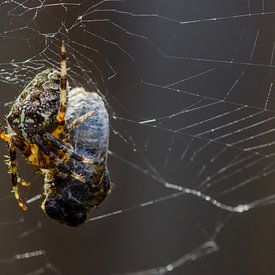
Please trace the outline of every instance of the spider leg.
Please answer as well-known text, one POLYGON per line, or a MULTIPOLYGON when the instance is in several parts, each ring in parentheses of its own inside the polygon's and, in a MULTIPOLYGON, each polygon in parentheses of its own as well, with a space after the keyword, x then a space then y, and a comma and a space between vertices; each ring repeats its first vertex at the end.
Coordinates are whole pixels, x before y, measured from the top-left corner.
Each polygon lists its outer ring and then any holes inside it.
POLYGON ((19 177, 18 182, 22 185, 20 186, 26 187, 28 187, 32 184, 28 182, 27 182, 20 178, 19 177))
MULTIPOLYGON (((27 182, 18 176, 18 184, 19 182, 22 186, 26 187, 29 187, 31 184, 28 182, 27 182)), ((5 162, 8 166, 9 167, 9 171, 11 171, 10 164, 10 157, 6 156, 5 155, 6 159, 5 162)))
POLYGON ((16 149, 13 143, 10 142, 9 144, 10 162, 10 167, 12 186, 12 190, 17 201, 19 206, 25 211, 27 210, 27 208, 20 197, 19 193, 18 184, 19 181, 18 180, 17 168, 16 157, 16 149))
POLYGON ((45 144, 46 141, 42 139, 40 138, 42 137, 35 137, 36 144, 37 144, 39 148, 45 155, 49 157, 52 163, 57 167, 58 171, 61 171, 62 173, 70 175, 76 179, 80 181, 85 182, 85 179, 80 175, 79 175, 70 169, 70 167, 66 164, 65 164, 63 160, 62 160, 51 151, 47 147, 45 144))
POLYGON ((52 147, 57 149, 61 151, 62 153, 66 155, 66 159, 68 159, 72 158, 76 160, 80 161, 84 163, 93 164, 93 160, 80 155, 76 153, 71 149, 69 147, 66 143, 58 139, 52 135, 48 133, 45 133, 44 135, 45 139, 51 143, 52 147))
POLYGON ((65 117, 67 106, 67 77, 66 58, 66 53, 64 41, 62 41, 61 48, 61 76, 60 83, 61 81, 60 92, 60 103, 58 112, 57 117, 57 119, 59 126, 64 127, 65 121, 65 117))
POLYGON ((89 112, 76 119, 68 126, 67 127, 66 131, 68 132, 66 133, 69 133, 80 124, 86 120, 87 119, 94 115, 95 112, 91 111, 92 112, 89 112))
POLYGON ((70 168, 59 158, 49 149, 47 147, 45 144, 44 140, 39 137, 35 137, 35 141, 39 148, 45 155, 49 157, 51 161, 55 164, 58 169, 63 172, 68 173, 70 172, 70 168))
MULTIPOLYGON (((18 139, 18 137, 13 137, 12 141, 15 147, 20 150, 25 157, 34 165, 36 164, 37 160, 33 158, 34 156, 33 154, 32 156, 31 146, 22 139, 18 139)), ((21 186, 28 187, 32 184, 28 182, 27 182, 20 177, 18 175, 17 182, 20 183, 21 186)), ((7 159, 7 163, 9 166, 10 162, 10 158, 7 159)))
POLYGON ((102 174, 98 182, 101 183, 97 185, 93 187, 92 186, 93 194, 92 205, 95 207, 99 207, 99 206, 101 203, 111 191, 111 187, 109 174, 107 169, 105 169, 105 170, 102 174))

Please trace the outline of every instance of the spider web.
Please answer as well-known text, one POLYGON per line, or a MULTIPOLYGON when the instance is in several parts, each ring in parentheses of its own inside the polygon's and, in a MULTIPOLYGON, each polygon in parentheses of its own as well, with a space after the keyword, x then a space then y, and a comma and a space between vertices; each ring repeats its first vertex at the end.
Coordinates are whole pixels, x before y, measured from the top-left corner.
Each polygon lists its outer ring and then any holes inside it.
MULTIPOLYGON (((9 0, 0 2, 0 63, 1 113, 7 113, 9 104, 35 75, 47 67, 59 67, 60 40, 65 39, 68 57, 70 87, 82 86, 91 92, 97 87, 104 98, 110 115, 111 130, 109 168, 115 188, 100 208, 94 211, 89 223, 77 229, 68 228, 50 221, 40 209, 43 178, 34 175, 32 169, 20 160, 20 173, 32 183, 32 187, 20 191, 31 209, 26 213, 21 212, 10 193, 9 179, 4 163, 1 167, 0 229, 1 233, 0 268, 2 274, 167 274, 273 274, 275 267, 272 256, 275 225, 272 218, 275 196, 273 185, 273 174, 275 170, 274 138, 275 86, 275 34, 274 30, 275 4, 270 0, 217 1, 211 0, 140 0, 64 1, 30 0, 20 1, 9 0)), ((2 162, 7 151, 3 144, 1 150, 2 162)))

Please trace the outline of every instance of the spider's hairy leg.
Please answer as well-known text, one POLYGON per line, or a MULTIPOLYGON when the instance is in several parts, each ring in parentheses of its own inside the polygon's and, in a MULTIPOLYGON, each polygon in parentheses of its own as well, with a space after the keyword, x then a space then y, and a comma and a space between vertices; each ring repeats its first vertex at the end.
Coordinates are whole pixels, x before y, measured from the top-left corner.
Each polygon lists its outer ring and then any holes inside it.
POLYGON ((65 121, 65 117, 67 105, 67 74, 66 57, 66 53, 64 41, 62 41, 61 48, 61 66, 60 93, 60 103, 58 112, 57 117, 58 124, 61 126, 64 126, 65 121))
POLYGON ((20 186, 26 187, 28 187, 32 184, 21 179, 18 179, 18 182, 22 185, 20 186))
POLYGON ((6 134, 5 133, 4 127, 0 124, 0 138, 5 142, 9 142, 10 140, 10 136, 6 134))
POLYGON ((43 138, 37 136, 36 138, 35 136, 35 140, 39 148, 44 154, 50 158, 51 162, 60 172, 71 176, 80 181, 85 181, 83 177, 80 175, 79 175, 70 169, 70 167, 63 162, 65 161, 63 161, 51 151, 49 150, 45 144, 47 141, 48 140, 43 140, 43 138))
POLYGON ((54 163, 57 168, 62 172, 68 173, 70 172, 70 168, 59 158, 45 145, 45 142, 42 137, 42 140, 41 137, 38 136, 34 138, 34 139, 39 148, 44 154, 45 155, 49 157, 52 163, 54 163))
POLYGON ((80 161, 84 163, 93 164, 93 160, 80 155, 76 153, 71 149, 70 150, 69 145, 62 141, 57 139, 57 138, 52 135, 48 133, 45 133, 44 136, 45 139, 50 142, 51 146, 56 149, 61 151, 61 153, 65 155, 65 160, 69 160, 71 158, 80 161))
POLYGON ((94 115, 95 112, 91 111, 83 115, 76 119, 69 125, 65 125, 65 122, 64 125, 59 125, 51 134, 52 136, 58 138, 60 141, 60 139, 64 140, 68 139, 70 132, 80 124, 86 120, 87 119, 94 115))
POLYGON ((87 119, 94 115, 95 112, 91 111, 92 112, 89 112, 83 115, 76 119, 68 126, 67 127, 66 132, 69 133, 80 124, 86 120, 87 119))
POLYGON ((20 197, 19 193, 18 184, 19 181, 18 180, 17 168, 16 157, 16 149, 13 143, 9 141, 10 164, 10 168, 12 185, 12 190, 17 201, 19 206, 25 211, 27 210, 27 208, 20 197))
MULTIPOLYGON (((12 142, 16 148, 20 149, 25 157, 28 159, 29 158, 31 153, 30 146, 26 143, 22 141, 20 141, 13 137, 12 142)), ((17 182, 21 185, 25 187, 29 187, 31 184, 28 182, 27 182, 20 177, 19 177, 17 173, 17 182)), ((11 161, 9 156, 5 155, 6 159, 5 158, 5 163, 6 163, 9 169, 9 173, 11 173, 11 161)))
POLYGON ((16 156, 16 148, 14 144, 12 143, 10 135, 6 135, 3 127, 0 123, 0 137, 3 141, 8 142, 9 148, 9 153, 10 155, 6 162, 8 165, 11 176, 12 186, 12 190, 17 201, 20 207, 26 212, 27 208, 20 197, 18 187, 18 183, 22 184, 21 185, 26 187, 31 185, 18 177, 17 169, 16 156))
POLYGON ((111 193, 113 187, 110 181, 109 173, 107 169, 105 169, 105 170, 102 174, 99 180, 100 182, 101 187, 99 190, 97 186, 94 190, 95 194, 95 195, 93 199, 93 203, 94 207, 98 208, 101 203, 106 197, 107 195, 111 193))

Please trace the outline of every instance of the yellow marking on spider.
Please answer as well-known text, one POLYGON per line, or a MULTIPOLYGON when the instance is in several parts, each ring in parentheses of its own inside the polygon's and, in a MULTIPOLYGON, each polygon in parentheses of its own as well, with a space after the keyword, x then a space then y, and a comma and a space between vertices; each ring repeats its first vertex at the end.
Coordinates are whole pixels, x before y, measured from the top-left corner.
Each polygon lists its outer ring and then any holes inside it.
POLYGON ((4 133, 0 131, 0 137, 3 141, 8 142, 10 142, 10 136, 5 134, 4 133))
POLYGON ((40 162, 41 158, 39 156, 40 149, 39 148, 36 144, 31 144, 30 147, 31 153, 27 159, 28 159, 28 160, 33 166, 40 167, 40 162))
POLYGON ((67 157, 71 157, 67 154, 64 154, 62 150, 58 150, 58 155, 59 159, 63 162, 67 162, 65 161, 69 158, 67 157))
POLYGON ((18 186, 13 186, 12 188, 12 192, 13 192, 15 197, 17 201, 19 206, 20 206, 22 210, 27 211, 28 208, 27 207, 23 202, 19 195, 18 188, 18 186))
POLYGON ((64 121, 65 115, 65 113, 62 109, 58 114, 57 116, 57 120, 59 123, 64 121))
POLYGON ((50 134, 52 135, 58 139, 60 139, 61 134, 64 132, 65 128, 65 127, 66 126, 60 125, 50 134))
POLYGON ((31 184, 30 183, 23 180, 19 180, 19 183, 24 187, 29 187, 31 184))
POLYGON ((40 207, 41 207, 42 210, 45 211, 45 200, 43 200, 40 207))

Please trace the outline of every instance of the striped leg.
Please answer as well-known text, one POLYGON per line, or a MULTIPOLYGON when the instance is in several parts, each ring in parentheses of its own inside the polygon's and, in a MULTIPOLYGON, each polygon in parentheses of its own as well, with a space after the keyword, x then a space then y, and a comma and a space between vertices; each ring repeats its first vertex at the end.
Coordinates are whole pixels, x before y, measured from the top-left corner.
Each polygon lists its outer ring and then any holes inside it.
POLYGON ((16 157, 16 150, 15 146, 11 143, 9 143, 10 162, 10 169, 12 185, 12 190, 17 201, 20 207, 25 211, 27 210, 27 208, 20 197, 18 187, 18 182, 21 182, 19 181, 18 180, 17 168, 16 157))
POLYGON ((83 115, 76 119, 68 126, 67 127, 66 132, 69 133, 80 124, 86 120, 87 119, 94 115, 95 112, 91 111, 92 112, 89 112, 83 115))
POLYGON ((45 146, 44 142, 46 142, 40 137, 36 137, 35 139, 36 143, 41 151, 47 156, 50 158, 52 164, 56 165, 55 166, 61 173, 69 175, 76 179, 80 181, 85 182, 84 178, 80 175, 79 175, 70 169, 70 167, 66 164, 57 156, 45 146))
POLYGON ((51 161, 58 169, 60 171, 64 173, 70 173, 70 168, 60 159, 48 148, 47 147, 44 143, 43 139, 40 138, 42 137, 35 137, 35 139, 34 139, 39 148, 45 155, 49 157, 51 161))
POLYGON ((50 142, 51 146, 56 149, 61 151, 62 153, 62 154, 66 155, 66 160, 72 158, 76 160, 80 161, 84 163, 93 164, 93 160, 80 155, 76 153, 69 147, 70 145, 60 140, 59 140, 50 134, 49 133, 45 133, 44 136, 45 140, 50 142))
POLYGON ((9 143, 9 147, 10 159, 7 160, 7 165, 8 163, 10 174, 11 172, 12 190, 17 201, 19 205, 22 209, 26 211, 28 209, 27 208, 21 199, 19 195, 18 187, 18 183, 19 183, 23 186, 28 187, 29 185, 29 183, 28 183, 23 180, 18 178, 17 170, 16 155, 16 151, 15 146, 9 141, 11 140, 9 135, 6 135, 4 129, 2 125, 0 123, 0 138, 4 141, 9 143))
POLYGON ((18 181, 21 185, 25 187, 29 187, 31 184, 30 183, 25 181, 20 178, 19 177, 18 181))
MULTIPOLYGON (((31 184, 30 183, 25 181, 18 176, 17 177, 17 182, 21 184, 20 185, 24 186, 25 187, 29 187, 31 184)), ((8 166, 9 168, 9 172, 7 173, 11 173, 10 157, 8 156, 4 156, 6 157, 5 162, 8 166)))
POLYGON ((65 119, 67 100, 67 77, 66 58, 66 53, 64 41, 62 41, 61 48, 61 78, 60 83, 61 81, 60 88, 60 103, 58 112, 57 116, 57 120, 59 125, 62 126, 64 125, 65 119))

